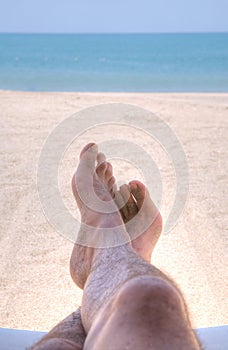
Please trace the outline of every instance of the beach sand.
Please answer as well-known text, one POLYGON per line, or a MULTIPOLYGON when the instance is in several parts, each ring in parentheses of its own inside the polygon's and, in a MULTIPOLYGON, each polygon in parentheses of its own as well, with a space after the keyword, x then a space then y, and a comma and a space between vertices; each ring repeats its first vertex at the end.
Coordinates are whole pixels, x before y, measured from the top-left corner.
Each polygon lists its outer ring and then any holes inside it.
MULTIPOLYGON (((42 211, 36 187, 36 170, 41 149, 48 135, 63 120, 83 108, 102 103, 117 102, 134 104, 150 110, 167 123, 176 134, 186 152, 189 168, 189 194, 187 203, 182 216, 173 231, 161 237, 154 254, 154 263, 176 280, 185 295, 194 327, 212 326, 226 324, 228 311, 225 261, 225 240, 228 224, 228 205, 226 185, 228 176, 227 160, 228 156, 228 94, 188 94, 82 93, 41 93, 0 91, 1 123, 1 153, 0 157, 1 171, 1 201, 0 271, 1 285, 0 296, 1 310, 0 315, 1 327, 7 327, 36 330, 48 330, 80 305, 82 293, 72 282, 69 273, 69 261, 73 243, 58 233, 47 221, 42 211)), ((72 172, 77 163, 79 148, 91 139, 100 142, 111 135, 112 129, 99 126, 92 136, 92 130, 80 136, 77 141, 67 152, 60 169, 59 181, 62 194, 67 206, 71 209, 74 205, 70 184, 72 172)), ((158 153, 155 147, 146 136, 138 139, 134 130, 129 129, 127 133, 130 141, 153 153, 164 182, 162 211, 167 215, 171 201, 175 193, 175 175, 170 162, 158 146, 158 153)), ((116 161, 114 168, 115 175, 123 180, 138 176, 134 169, 120 161, 116 161)), ((122 138, 126 138, 126 131, 123 126, 123 131, 122 138)), ((139 165, 141 159, 136 159, 139 165)))

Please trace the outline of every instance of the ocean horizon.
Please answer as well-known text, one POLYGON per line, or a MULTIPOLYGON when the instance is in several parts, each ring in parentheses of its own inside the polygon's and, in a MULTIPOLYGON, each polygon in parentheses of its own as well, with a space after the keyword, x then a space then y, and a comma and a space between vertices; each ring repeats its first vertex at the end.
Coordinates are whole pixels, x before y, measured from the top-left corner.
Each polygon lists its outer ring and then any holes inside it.
POLYGON ((115 34, 22 34, 0 33, 0 90, 42 91, 121 92, 228 92, 228 33, 175 33, 115 34))

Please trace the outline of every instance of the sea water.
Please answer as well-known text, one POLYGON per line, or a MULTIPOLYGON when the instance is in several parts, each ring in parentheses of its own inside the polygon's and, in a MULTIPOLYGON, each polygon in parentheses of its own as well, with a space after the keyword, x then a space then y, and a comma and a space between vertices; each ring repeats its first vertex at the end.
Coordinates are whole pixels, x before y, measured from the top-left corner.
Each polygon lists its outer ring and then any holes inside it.
POLYGON ((0 34, 0 89, 31 91, 111 91, 144 92, 228 92, 228 33, 209 33, 207 34, 0 34))

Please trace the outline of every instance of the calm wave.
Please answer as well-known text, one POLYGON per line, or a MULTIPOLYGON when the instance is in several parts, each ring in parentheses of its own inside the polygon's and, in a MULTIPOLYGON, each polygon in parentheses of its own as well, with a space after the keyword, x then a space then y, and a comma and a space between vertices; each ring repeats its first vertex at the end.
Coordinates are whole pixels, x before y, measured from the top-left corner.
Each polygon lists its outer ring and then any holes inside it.
POLYGON ((228 91, 228 33, 212 34, 90 34, 0 34, 0 89, 39 91, 137 91, 141 92, 154 91, 170 91, 221 92, 228 91))

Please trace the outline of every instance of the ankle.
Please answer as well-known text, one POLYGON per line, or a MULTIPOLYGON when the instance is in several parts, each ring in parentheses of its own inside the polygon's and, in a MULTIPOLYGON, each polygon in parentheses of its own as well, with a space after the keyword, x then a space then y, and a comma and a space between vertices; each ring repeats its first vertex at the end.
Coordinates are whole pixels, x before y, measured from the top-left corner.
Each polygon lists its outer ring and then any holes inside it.
POLYGON ((93 227, 94 229, 99 228, 106 228, 104 227, 110 228, 118 226, 124 225, 122 218, 119 212, 117 211, 110 213, 103 213, 97 212, 90 210, 91 211, 86 211, 83 213, 81 213, 81 222, 86 225, 93 227))
POLYGON ((124 266, 127 257, 134 255, 135 256, 136 254, 134 250, 132 249, 131 245, 128 241, 127 243, 117 246, 110 247, 106 248, 99 248, 94 250, 94 253, 91 268, 91 273, 92 273, 96 274, 96 270, 102 268, 107 269, 107 266, 113 266, 117 264, 124 266))

